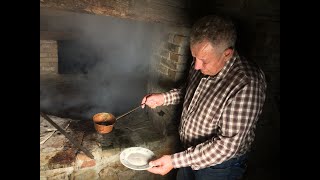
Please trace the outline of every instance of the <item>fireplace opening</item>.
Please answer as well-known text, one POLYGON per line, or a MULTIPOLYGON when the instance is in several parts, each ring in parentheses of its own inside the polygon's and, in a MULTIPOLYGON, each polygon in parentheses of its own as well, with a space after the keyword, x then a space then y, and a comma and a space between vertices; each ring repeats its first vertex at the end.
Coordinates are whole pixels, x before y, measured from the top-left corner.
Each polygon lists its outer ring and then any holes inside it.
POLYGON ((74 34, 78 35, 74 38, 56 39, 57 55, 57 77, 54 81, 48 80, 43 75, 40 91, 40 109, 45 112, 59 116, 84 120, 91 119, 94 114, 100 112, 108 112, 119 115, 140 104, 143 97, 147 92, 147 88, 148 78, 151 72, 150 68, 155 40, 159 37, 159 29, 156 24, 142 22, 109 17, 77 14, 73 19, 73 23, 69 25, 70 21, 58 17, 54 20, 49 21, 51 29, 62 31, 67 31, 71 29, 74 34))

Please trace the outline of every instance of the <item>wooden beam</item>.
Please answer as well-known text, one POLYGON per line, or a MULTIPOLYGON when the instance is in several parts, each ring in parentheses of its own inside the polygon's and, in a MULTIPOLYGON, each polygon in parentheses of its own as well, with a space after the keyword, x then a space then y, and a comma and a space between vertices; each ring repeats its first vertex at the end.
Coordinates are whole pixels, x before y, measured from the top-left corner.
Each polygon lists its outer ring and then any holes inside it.
POLYGON ((110 1, 100 0, 91 1, 83 0, 65 0, 61 1, 55 0, 46 0, 41 2, 40 3, 40 14, 45 15, 52 16, 63 16, 69 13, 80 13, 97 15, 108 16, 112 16, 116 17, 129 19, 150 22, 157 22, 170 25, 189 26, 190 24, 189 14, 189 10, 187 6, 187 0, 166 0, 162 1, 152 0, 108 0, 110 1), (53 9, 51 11, 47 9, 53 9))
POLYGON ((44 31, 40 31, 40 40, 68 40, 80 38, 80 35, 78 33, 64 32, 60 32, 44 31))

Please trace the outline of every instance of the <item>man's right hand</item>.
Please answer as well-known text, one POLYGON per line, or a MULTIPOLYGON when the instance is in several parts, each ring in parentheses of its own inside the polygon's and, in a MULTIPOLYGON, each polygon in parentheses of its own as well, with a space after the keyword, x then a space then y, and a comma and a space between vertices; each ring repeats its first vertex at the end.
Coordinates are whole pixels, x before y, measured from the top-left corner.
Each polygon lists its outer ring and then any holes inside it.
POLYGON ((152 94, 146 95, 142 100, 141 104, 143 104, 142 107, 143 108, 144 108, 146 104, 147 105, 151 108, 157 108, 155 107, 160 106, 164 104, 164 95, 160 93, 154 93, 152 94))

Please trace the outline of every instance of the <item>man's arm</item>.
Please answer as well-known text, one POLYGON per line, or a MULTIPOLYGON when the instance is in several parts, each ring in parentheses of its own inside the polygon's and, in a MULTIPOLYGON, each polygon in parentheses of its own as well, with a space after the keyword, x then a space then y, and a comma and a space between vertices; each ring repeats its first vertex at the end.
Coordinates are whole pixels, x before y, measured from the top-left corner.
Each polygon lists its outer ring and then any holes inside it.
POLYGON ((178 103, 182 102, 184 95, 184 88, 179 88, 181 89, 173 89, 167 92, 161 94, 165 95, 164 96, 164 104, 162 105, 171 105, 180 104, 178 103))

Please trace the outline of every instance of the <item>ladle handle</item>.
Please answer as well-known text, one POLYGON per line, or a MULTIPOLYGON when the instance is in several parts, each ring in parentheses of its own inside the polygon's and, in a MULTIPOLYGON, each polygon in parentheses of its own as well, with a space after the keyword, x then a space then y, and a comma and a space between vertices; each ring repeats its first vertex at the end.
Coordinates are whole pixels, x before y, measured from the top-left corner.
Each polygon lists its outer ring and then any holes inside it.
POLYGON ((138 109, 143 105, 145 104, 140 104, 139 106, 122 115, 119 116, 115 119, 117 120, 129 114, 138 109))

